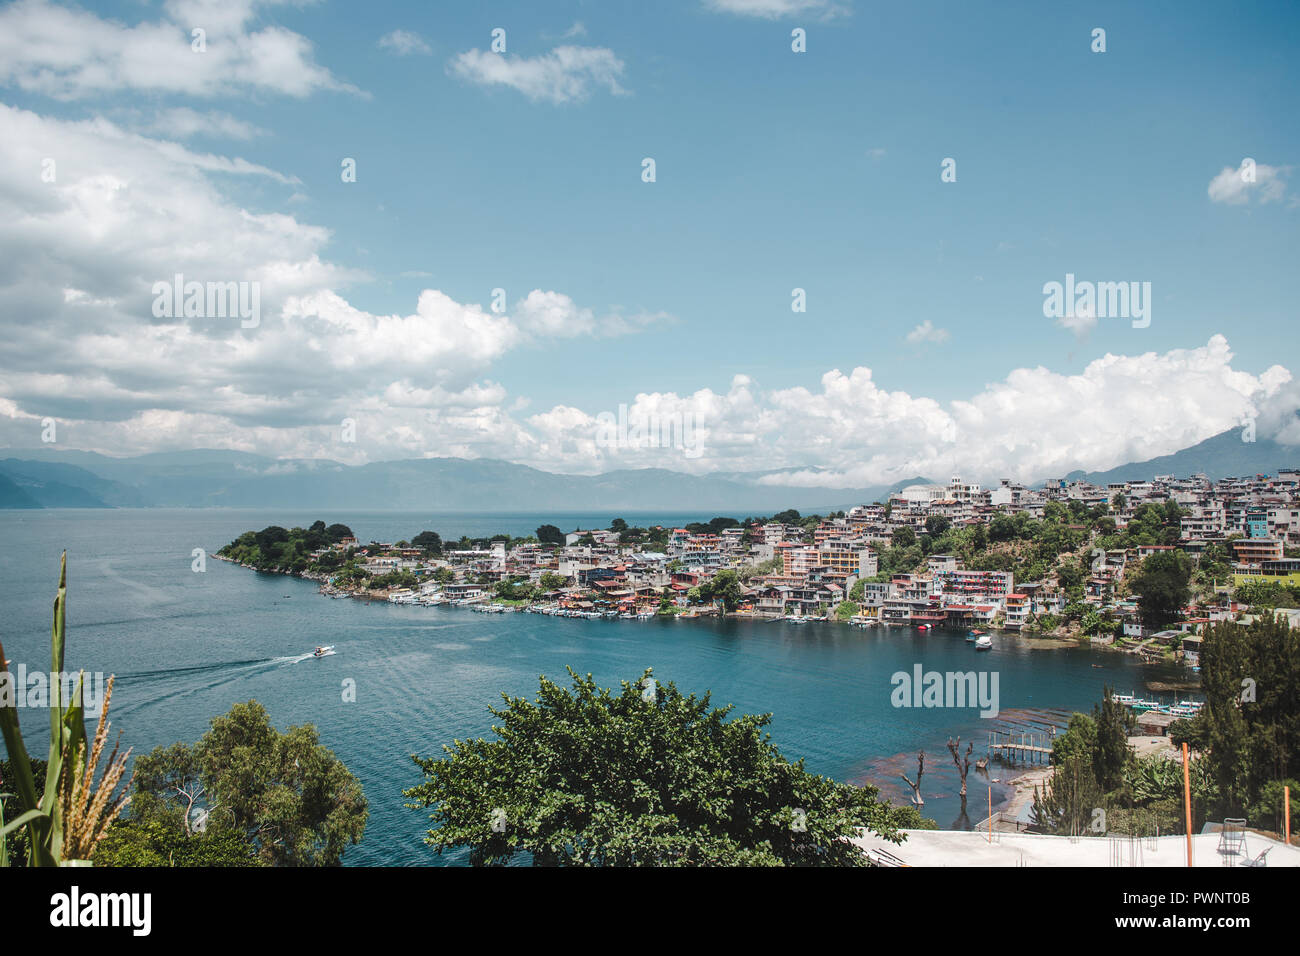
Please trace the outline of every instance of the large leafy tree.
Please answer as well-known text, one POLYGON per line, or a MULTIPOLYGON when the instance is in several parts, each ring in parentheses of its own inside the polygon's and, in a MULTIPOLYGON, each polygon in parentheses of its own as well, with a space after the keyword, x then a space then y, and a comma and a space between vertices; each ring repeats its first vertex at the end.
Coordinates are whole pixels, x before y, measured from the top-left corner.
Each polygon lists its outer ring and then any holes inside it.
POLYGON ((420 548, 427 554, 440 554, 442 550, 442 541, 440 536, 437 532, 429 531, 422 531, 411 540, 411 546, 420 548))
POLYGON ((566 536, 557 526, 550 524, 545 524, 536 528, 536 535, 539 542, 543 544, 555 544, 564 545, 566 536))
POLYGON ((1190 598, 1189 584, 1191 572, 1190 564, 1186 554, 1180 550, 1154 553, 1144 560, 1141 568, 1132 583, 1133 589, 1139 593, 1138 608, 1140 619, 1147 627, 1162 628, 1176 621, 1190 598))
POLYGON ((229 713, 213 720, 211 729, 193 746, 183 743, 158 748, 137 760, 128 832, 116 833, 112 852, 117 861, 132 865, 170 854, 176 865, 225 865, 235 860, 273 865, 308 866, 338 865, 347 846, 361 841, 369 811, 359 782, 333 753, 321 745, 315 726, 292 726, 282 734, 271 725, 268 713, 256 700, 234 705, 229 713))
POLYGON ((727 568, 719 571, 710 579, 699 587, 700 597, 706 601, 720 600, 725 611, 733 611, 744 597, 744 590, 740 582, 738 573, 735 569, 727 568))
POLYGON ((900 828, 922 825, 915 810, 878 801, 876 788, 851 786, 816 775, 780 756, 765 730, 771 715, 745 715, 728 720, 731 707, 712 708, 708 694, 685 696, 673 684, 657 685, 648 669, 638 683, 623 682, 617 695, 570 670, 572 690, 541 678, 537 700, 505 696, 505 707, 493 710, 497 740, 456 740, 443 758, 413 758, 427 776, 424 783, 404 792, 414 808, 433 808, 426 843, 438 851, 467 846, 475 864, 500 864, 522 850, 540 865, 862 865, 866 860, 849 839, 864 827, 893 840, 901 840, 900 828))
POLYGON ((1274 824, 1274 814, 1264 795, 1268 786, 1300 775, 1300 630, 1290 628, 1284 618, 1264 615, 1248 625, 1222 621, 1205 627, 1200 658, 1206 705, 1194 719, 1176 722, 1170 729, 1172 739, 1206 751, 1222 803, 1218 809, 1228 815, 1245 814, 1261 823, 1274 824))

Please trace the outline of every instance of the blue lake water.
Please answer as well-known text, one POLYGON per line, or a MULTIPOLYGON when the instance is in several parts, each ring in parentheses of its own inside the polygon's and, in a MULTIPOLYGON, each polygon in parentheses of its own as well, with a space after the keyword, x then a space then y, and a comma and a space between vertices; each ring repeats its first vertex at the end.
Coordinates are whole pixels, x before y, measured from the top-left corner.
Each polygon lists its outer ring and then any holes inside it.
MULTIPOLYGON (((258 699, 279 728, 307 722, 362 781, 372 811, 365 839, 345 855, 347 865, 433 865, 465 862, 462 855, 438 857, 420 842, 428 825, 424 812, 404 808, 401 790, 422 780, 409 754, 435 755, 455 738, 490 735, 491 714, 502 693, 534 696, 539 673, 564 682, 566 665, 607 685, 639 678, 645 667, 686 692, 712 691, 714 704, 734 704, 740 712, 773 712, 772 740, 788 759, 805 758, 809 770, 856 783, 869 779, 895 800, 905 799, 900 771, 914 776, 917 750, 926 750, 925 812, 945 827, 961 825, 956 771, 944 743, 951 735, 974 741, 980 757, 989 729, 1025 726, 1092 706, 1107 683, 1124 692, 1141 689, 1143 679, 1181 678, 1181 667, 1141 665, 1128 656, 1082 648, 1045 650, 1023 639, 997 636, 994 651, 979 654, 956 633, 743 621, 582 621, 527 614, 483 615, 461 609, 410 607, 320 598, 313 582, 256 573, 209 558, 204 574, 191 571, 192 548, 214 551, 244 531, 272 524, 306 526, 317 518, 347 523, 362 540, 396 540, 429 529, 444 536, 530 533, 542 522, 568 529, 606 525, 614 515, 314 514, 232 510, 0 511, 0 639, 13 663, 48 669, 51 608, 62 549, 68 549, 68 667, 118 675, 110 718, 136 753, 179 740, 194 741, 235 702, 258 699), (919 664, 927 671, 983 671, 998 675, 1000 718, 983 720, 975 709, 894 707, 891 675, 919 664), (333 656, 293 662, 320 643, 337 645, 333 656), (342 685, 354 679, 357 701, 344 703, 342 685)), ((630 524, 679 523, 712 516, 623 514, 630 524)), ((972 819, 981 819, 989 780, 972 771, 972 819)), ((44 719, 21 718, 34 751, 44 751, 44 719)), ((995 803, 1007 788, 994 784, 995 803)))

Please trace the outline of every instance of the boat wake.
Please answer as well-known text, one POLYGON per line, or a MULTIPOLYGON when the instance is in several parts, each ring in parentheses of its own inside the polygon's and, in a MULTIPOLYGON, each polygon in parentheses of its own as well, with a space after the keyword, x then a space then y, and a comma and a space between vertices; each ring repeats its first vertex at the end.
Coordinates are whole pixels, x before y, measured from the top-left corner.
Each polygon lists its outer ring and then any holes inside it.
MULTIPOLYGON (((260 672, 310 659, 316 656, 315 650, 296 655, 222 662, 176 668, 133 672, 117 675, 122 691, 114 700, 114 713, 124 716, 143 708, 192 694, 199 690, 206 691, 249 679, 260 672), (147 685, 153 685, 150 690, 144 690, 147 685)), ((336 654, 332 645, 323 649, 322 657, 336 654)))
POLYGON ((129 682, 154 680, 225 669, 254 666, 272 663, 283 658, 263 658, 237 661, 228 661, 184 667, 124 673, 116 675, 118 682, 129 682))

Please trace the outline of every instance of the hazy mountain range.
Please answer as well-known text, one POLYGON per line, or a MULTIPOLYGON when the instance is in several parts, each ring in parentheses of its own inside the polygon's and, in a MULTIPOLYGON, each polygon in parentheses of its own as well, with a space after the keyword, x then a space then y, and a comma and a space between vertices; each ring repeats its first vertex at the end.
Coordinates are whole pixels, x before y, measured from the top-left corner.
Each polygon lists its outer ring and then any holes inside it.
MULTIPOLYGON (((902 486, 931 482, 921 475, 891 485, 860 488, 811 488, 780 484, 780 472, 736 472, 694 476, 663 469, 618 470, 595 476, 561 475, 499 460, 440 458, 387 461, 351 466, 327 460, 287 460, 234 451, 198 450, 113 458, 96 453, 48 448, 0 450, 0 508, 224 507, 241 508, 506 512, 601 510, 707 512, 740 516, 766 514, 789 508, 820 512, 883 499, 902 486)), ((1205 474, 1211 478, 1276 472, 1279 468, 1300 464, 1300 450, 1265 439, 1246 444, 1235 429, 1173 454, 1098 472, 1075 472, 1070 475, 1096 482, 1148 479, 1158 474, 1205 474)))

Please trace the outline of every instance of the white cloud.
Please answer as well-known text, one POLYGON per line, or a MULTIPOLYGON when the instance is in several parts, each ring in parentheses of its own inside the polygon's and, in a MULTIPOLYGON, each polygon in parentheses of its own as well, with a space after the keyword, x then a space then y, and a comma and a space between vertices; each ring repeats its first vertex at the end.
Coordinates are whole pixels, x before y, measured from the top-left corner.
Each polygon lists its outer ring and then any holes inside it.
POLYGON ((832 0, 705 0, 706 6, 717 12, 768 19, 775 19, 800 15, 813 15, 825 18, 836 16, 847 12, 847 7, 832 0))
POLYGON ((241 95, 272 92, 301 98, 319 90, 355 90, 315 62, 311 43, 305 37, 279 26, 251 27, 259 11, 288 0, 169 0, 163 6, 163 19, 129 26, 86 11, 41 0, 20 0, 0 10, 0 82, 66 101, 121 92, 183 94, 206 97, 241 95), (206 31, 206 51, 196 53, 192 47, 192 30, 206 31))
POLYGON ((432 447, 462 448, 469 455, 530 446, 527 431, 504 407, 518 400, 482 377, 506 352, 559 339, 634 331, 655 316, 601 316, 558 291, 534 289, 505 316, 426 287, 410 312, 373 313, 355 306, 338 290, 370 277, 322 258, 331 232, 282 213, 259 212, 231 203, 216 186, 223 175, 254 175, 287 182, 292 177, 233 157, 200 153, 124 130, 105 120, 58 121, 0 104, 0 181, 27 185, 0 192, 0 394, 8 411, 0 420, 0 444, 31 444, 25 426, 50 414, 99 447, 125 453, 200 441, 233 448, 260 447, 281 454, 332 454, 321 423, 353 417, 367 422, 368 443, 347 449, 349 455, 422 454, 432 447), (180 274, 188 281, 257 283, 261 294, 261 324, 249 330, 233 319, 154 317, 152 286, 180 274), (56 161, 54 182, 40 180, 46 153, 56 161))
POLYGON ((1285 197, 1286 179, 1292 167, 1286 166, 1280 167, 1257 163, 1252 168, 1250 162, 1244 159, 1238 168, 1225 167, 1210 181, 1207 191, 1210 201, 1233 205, 1243 205, 1249 203, 1252 197, 1260 204, 1281 200, 1285 197))
POLYGON ((391 50, 400 57, 414 54, 427 55, 432 53, 430 46, 419 34, 399 28, 380 38, 378 42, 379 47, 391 50))
POLYGON ((254 125, 238 119, 228 113, 213 111, 203 112, 188 108, 173 108, 158 111, 148 128, 149 132, 163 136, 184 139, 196 137, 248 140, 264 135, 266 131, 254 125))
MULTIPOLYGON (((869 368, 827 371, 813 386, 765 390, 751 377, 737 374, 724 389, 610 395, 606 409, 560 405, 530 413, 527 400, 491 377, 503 355, 538 344, 633 331, 661 316, 602 315, 556 290, 533 289, 503 315, 429 288, 393 314, 359 308, 343 291, 368 276, 325 259, 331 232, 283 213, 243 208, 217 188, 230 175, 257 176, 274 184, 292 177, 233 157, 200 153, 124 130, 104 120, 63 122, 0 104, 0 181, 14 186, 0 193, 0 445, 29 446, 38 440, 42 416, 59 418, 61 443, 119 454, 187 447, 226 447, 283 456, 360 460, 428 455, 504 458, 558 471, 587 472, 654 466, 688 471, 801 469, 797 481, 830 486, 867 486, 917 475, 1036 479, 1078 468, 1099 469, 1175 451, 1256 417, 1260 435, 1300 444, 1300 389, 1281 365, 1257 375, 1234 368, 1227 340, 1215 335, 1203 347, 1129 356, 1105 355, 1072 376, 1041 367, 1019 369, 959 402, 882 388, 869 368), (259 281, 264 318, 255 330, 221 319, 154 319, 150 286, 177 273, 202 281, 259 281), (701 430, 697 459, 675 448, 613 448, 597 443, 594 423, 624 401, 634 415, 688 418, 701 430), (357 444, 340 445, 337 424, 346 417, 357 420, 357 444), (41 182, 42 158, 57 159, 56 181, 41 182)), ((943 331, 924 321, 912 331, 928 342, 943 331)))
POLYGON ((528 99, 558 104, 586 100, 595 88, 603 88, 612 94, 620 95, 626 92, 619 83, 624 71, 624 63, 609 49, 596 47, 560 46, 545 54, 530 58, 510 56, 476 49, 464 52, 451 61, 448 71, 464 80, 482 86, 505 86, 523 93, 528 99))
POLYGON ((1076 335, 1080 339, 1084 338, 1097 324, 1097 318, 1091 309, 1085 307, 1076 312, 1071 312, 1057 319, 1057 324, 1076 335))
POLYGON ((598 472, 617 467, 667 467, 698 473, 719 470, 803 469, 767 479, 768 483, 857 488, 924 474, 941 480, 955 473, 979 482, 1008 477, 1031 481, 1081 468, 1100 470, 1173 452, 1259 417, 1259 435, 1300 443, 1295 414, 1300 398, 1289 371, 1276 365, 1259 376, 1233 369, 1227 340, 1216 334, 1201 348, 1128 356, 1104 355, 1073 376, 1040 367, 1018 369, 967 399, 943 403, 924 396, 882 389, 868 368, 825 372, 817 389, 799 387, 763 392, 747 376, 737 376, 724 394, 705 389, 689 394, 638 394, 627 399, 629 418, 673 415, 699 423, 703 456, 693 460, 680 449, 598 447, 594 441, 597 411, 558 406, 526 420, 538 441, 520 447, 520 460, 555 471, 598 472))
POLYGON ((940 344, 948 341, 950 336, 947 330, 935 327, 931 321, 927 319, 920 323, 907 334, 906 339, 909 344, 935 343, 940 344))

